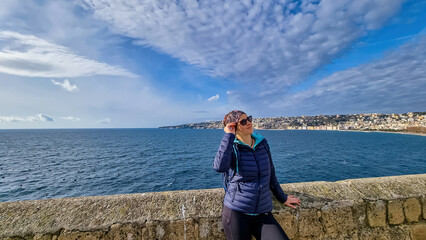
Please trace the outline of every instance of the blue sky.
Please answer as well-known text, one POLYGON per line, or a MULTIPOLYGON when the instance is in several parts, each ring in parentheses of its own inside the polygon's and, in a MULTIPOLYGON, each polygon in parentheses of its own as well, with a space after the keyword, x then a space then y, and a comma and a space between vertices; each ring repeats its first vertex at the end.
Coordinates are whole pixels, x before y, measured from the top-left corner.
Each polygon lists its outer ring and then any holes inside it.
POLYGON ((241 109, 256 117, 298 116, 303 115, 369 113, 397 113, 426 110, 426 0, 389 0, 235 1, 162 1, 158 0, 130 1, 121 0, 31 1, 3 0, 0 12, 0 129, 17 128, 115 128, 154 127, 212 120, 221 120, 226 113, 234 109, 241 109))

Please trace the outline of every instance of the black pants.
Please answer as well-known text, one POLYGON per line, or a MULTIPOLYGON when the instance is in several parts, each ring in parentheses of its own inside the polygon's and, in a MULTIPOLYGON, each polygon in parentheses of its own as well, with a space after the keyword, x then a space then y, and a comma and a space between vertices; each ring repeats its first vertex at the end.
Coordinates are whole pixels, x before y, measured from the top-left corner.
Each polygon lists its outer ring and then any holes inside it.
POLYGON ((279 224, 273 216, 272 213, 268 213, 254 216, 249 215, 236 211, 230 209, 225 206, 223 206, 222 220, 223 226, 227 240, 251 240, 253 235, 257 240, 263 239, 264 240, 289 240, 289 239, 279 224))

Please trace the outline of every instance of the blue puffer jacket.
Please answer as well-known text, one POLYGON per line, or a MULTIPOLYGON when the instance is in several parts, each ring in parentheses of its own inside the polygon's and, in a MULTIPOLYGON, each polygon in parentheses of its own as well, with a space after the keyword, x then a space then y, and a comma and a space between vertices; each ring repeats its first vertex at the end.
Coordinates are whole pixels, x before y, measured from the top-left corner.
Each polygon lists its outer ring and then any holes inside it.
POLYGON ((235 135, 231 133, 226 133, 221 142, 212 167, 218 172, 222 173, 227 172, 231 179, 225 193, 224 204, 229 208, 233 210, 249 214, 260 214, 272 211, 272 207, 271 191, 282 204, 287 200, 287 196, 280 186, 276 178, 274 166, 269 156, 269 146, 266 140, 259 134, 253 132, 252 136, 255 140, 255 144, 253 148, 235 138, 235 135), (240 155, 236 158, 236 153, 240 155))

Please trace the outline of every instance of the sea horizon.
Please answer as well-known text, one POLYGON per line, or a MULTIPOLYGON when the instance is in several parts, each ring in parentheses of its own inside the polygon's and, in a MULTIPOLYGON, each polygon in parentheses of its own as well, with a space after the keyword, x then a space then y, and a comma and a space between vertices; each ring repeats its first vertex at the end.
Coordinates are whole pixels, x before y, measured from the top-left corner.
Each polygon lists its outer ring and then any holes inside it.
MULTIPOLYGON (((170 129, 145 128, 94 128, 89 129, 12 129, 2 130, 0 136, 0 194, 0 201, 7 201, 119 194, 213 188, 222 188, 221 175, 213 170, 212 163, 221 139, 225 133, 222 129, 170 129)), ((357 178, 426 173, 424 161, 426 139, 420 136, 404 134, 392 135, 373 132, 322 130, 289 130, 254 130, 265 137, 269 143, 279 182, 284 183, 319 181, 334 181, 357 178)))
MULTIPOLYGON (((89 130, 94 129, 92 130, 101 129, 111 129, 109 130, 118 129, 116 130, 125 129, 151 129, 172 130, 219 130, 223 128, 205 128, 201 129, 201 128, 197 129, 189 128, 183 128, 165 129, 161 127, 128 127, 130 128, 122 127, 113 127, 111 128, 18 128, 4 129, 0 128, 0 131, 7 130, 89 130)), ((411 135, 426 136, 426 134, 424 133, 420 133, 404 131, 399 131, 377 130, 335 130, 313 129, 262 129, 254 128, 254 130, 269 131, 328 131, 355 132, 367 132, 365 133, 374 132, 389 133, 406 134, 411 135)))

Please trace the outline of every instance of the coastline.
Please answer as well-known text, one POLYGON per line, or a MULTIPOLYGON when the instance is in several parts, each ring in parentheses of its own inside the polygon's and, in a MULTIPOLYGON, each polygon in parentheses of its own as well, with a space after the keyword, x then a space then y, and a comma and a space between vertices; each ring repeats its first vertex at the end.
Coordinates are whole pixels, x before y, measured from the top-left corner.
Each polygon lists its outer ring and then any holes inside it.
POLYGON ((322 130, 304 129, 254 129, 257 130, 266 130, 281 131, 290 130, 294 130, 299 131, 297 130, 314 131, 332 131, 351 132, 360 132, 371 133, 369 132, 376 133, 393 133, 398 134, 413 135, 422 136, 426 136, 426 133, 407 132, 401 131, 377 131, 359 130, 322 130))
POLYGON ((413 135, 422 136, 426 136, 426 133, 407 132, 401 131, 375 131, 359 130, 335 130, 337 131, 358 132, 364 132, 368 133, 371 132, 375 133, 373 132, 384 133, 393 133, 398 134, 413 135))

